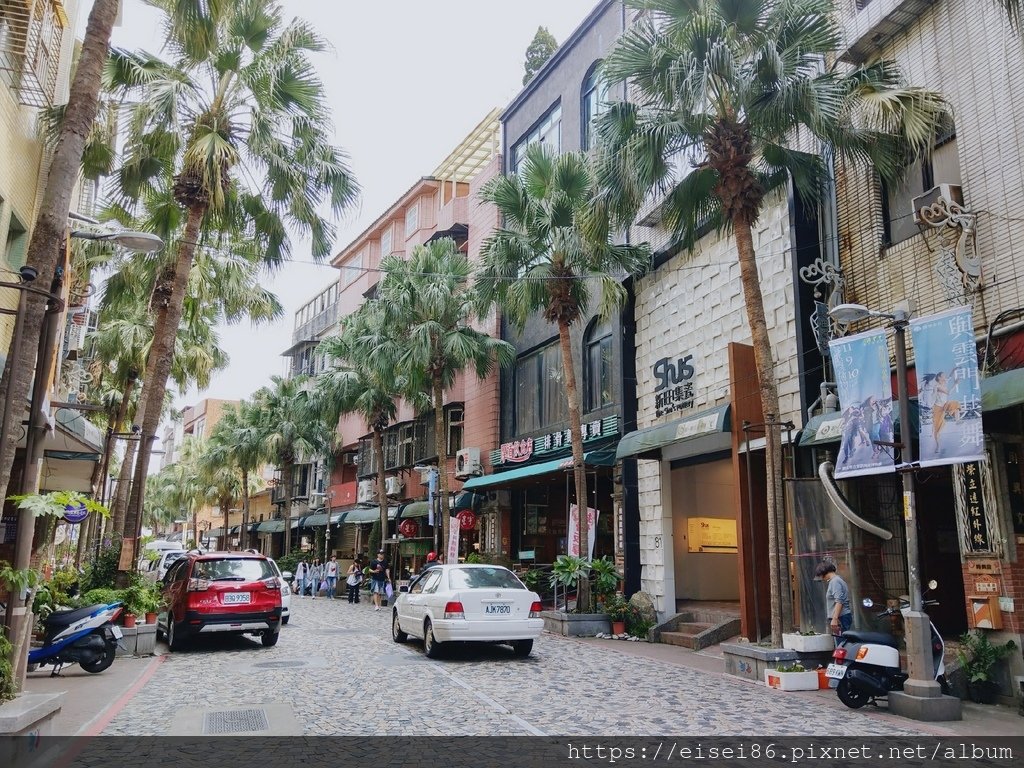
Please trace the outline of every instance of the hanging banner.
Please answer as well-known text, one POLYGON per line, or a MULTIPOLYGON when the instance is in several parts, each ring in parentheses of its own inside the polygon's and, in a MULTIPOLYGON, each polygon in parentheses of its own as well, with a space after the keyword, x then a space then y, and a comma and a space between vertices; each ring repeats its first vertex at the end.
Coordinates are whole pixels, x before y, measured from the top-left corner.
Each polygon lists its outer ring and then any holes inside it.
POLYGON ((435 524, 434 514, 436 490, 438 476, 436 471, 432 470, 429 472, 428 487, 428 523, 432 528, 435 524))
MULTIPOLYGON (((580 557, 579 511, 577 504, 571 504, 570 509, 568 540, 568 555, 580 557)), ((587 512, 588 522, 588 535, 589 551, 588 558, 592 560, 596 537, 596 530, 599 513, 595 508, 588 508, 587 512)))
POLYGON ((840 430, 841 438, 834 474, 837 479, 892 472, 895 468, 893 442, 894 411, 887 339, 882 329, 831 340, 829 345, 842 407, 840 430))
POLYGON ((922 467, 962 463, 985 460, 981 399, 981 390, 971 307, 960 307, 942 313, 912 320, 910 326, 914 349, 920 423, 920 463, 922 467))
POLYGON ((449 526, 449 537, 446 563, 453 564, 458 564, 460 533, 460 526, 457 519, 453 519, 449 526))

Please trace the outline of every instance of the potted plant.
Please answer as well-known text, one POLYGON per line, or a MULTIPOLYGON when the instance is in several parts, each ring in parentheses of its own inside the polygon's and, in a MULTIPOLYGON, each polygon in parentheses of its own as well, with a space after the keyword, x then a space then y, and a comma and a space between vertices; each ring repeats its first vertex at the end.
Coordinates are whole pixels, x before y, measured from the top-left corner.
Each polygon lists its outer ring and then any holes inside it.
POLYGON ((782 633, 782 647, 804 653, 825 652, 831 652, 835 646, 835 640, 831 634, 820 634, 812 630, 807 632, 782 633))
POLYGON ((622 635, 626 634, 626 620, 630 613, 631 609, 629 604, 621 594, 617 593, 605 601, 603 607, 605 612, 609 617, 611 624, 611 630, 613 635, 622 635))
POLYGON ((123 619, 125 628, 135 627, 137 617, 144 616, 152 603, 150 590, 146 585, 138 582, 132 584, 121 592, 121 599, 124 606, 123 619))
POLYGON ((157 615, 162 603, 162 596, 159 584, 155 583, 148 588, 144 601, 145 615, 145 624, 155 624, 157 619, 157 615))
POLYGON ((813 670, 808 671, 798 662, 787 664, 781 664, 765 670, 765 683, 767 687, 787 691, 800 691, 819 690, 819 677, 817 671, 813 670))
POLYGON ((1015 649, 1016 645, 1012 640, 1000 645, 994 645, 990 642, 987 634, 977 629, 974 634, 966 633, 960 638, 960 647, 957 651, 957 659, 966 677, 969 695, 972 701, 982 704, 995 704, 999 692, 999 685, 995 678, 995 668, 1001 659, 1015 649))
POLYGON ((590 562, 591 585, 592 591, 599 602, 604 602, 617 593, 621 576, 617 570, 613 561, 606 556, 590 562))

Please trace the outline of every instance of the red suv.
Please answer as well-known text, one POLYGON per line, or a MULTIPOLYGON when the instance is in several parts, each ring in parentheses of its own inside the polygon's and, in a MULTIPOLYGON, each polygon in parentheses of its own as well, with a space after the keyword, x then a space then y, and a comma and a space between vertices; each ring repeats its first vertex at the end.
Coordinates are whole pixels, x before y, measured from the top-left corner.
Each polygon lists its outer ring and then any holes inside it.
POLYGON ((241 552, 214 552, 203 554, 191 551, 173 564, 162 581, 162 593, 166 609, 158 616, 157 631, 165 633, 170 650, 178 650, 184 641, 198 635, 223 632, 258 635, 265 647, 276 646, 280 632, 282 607, 281 580, 271 561, 263 555, 241 552))

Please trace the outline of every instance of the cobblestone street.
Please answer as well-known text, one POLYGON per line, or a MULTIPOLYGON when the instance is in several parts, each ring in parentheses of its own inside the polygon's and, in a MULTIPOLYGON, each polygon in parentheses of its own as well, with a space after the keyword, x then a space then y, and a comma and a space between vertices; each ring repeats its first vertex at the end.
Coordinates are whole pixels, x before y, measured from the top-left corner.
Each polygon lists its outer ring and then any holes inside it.
POLYGON ((224 710, 233 707, 290 707, 307 735, 646 735, 683 734, 730 735, 799 735, 821 732, 837 735, 887 735, 935 733, 936 729, 877 712, 845 710, 830 692, 787 694, 721 675, 623 653, 604 646, 544 634, 529 659, 519 661, 505 646, 480 646, 450 650, 440 661, 427 661, 418 642, 400 645, 391 642, 389 612, 374 613, 370 605, 307 598, 292 600, 292 617, 276 648, 265 649, 251 639, 213 638, 168 656, 145 685, 107 725, 104 734, 164 735, 173 721, 187 712, 224 710))

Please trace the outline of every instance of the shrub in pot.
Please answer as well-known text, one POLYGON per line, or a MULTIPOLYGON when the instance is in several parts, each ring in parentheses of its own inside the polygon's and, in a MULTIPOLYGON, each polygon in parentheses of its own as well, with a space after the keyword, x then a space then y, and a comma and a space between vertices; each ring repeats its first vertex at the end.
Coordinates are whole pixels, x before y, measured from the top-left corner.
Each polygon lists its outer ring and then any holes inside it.
POLYGON ((568 593, 577 589, 581 582, 588 579, 591 567, 591 563, 579 557, 568 555, 559 555, 552 567, 552 572, 550 578, 550 585, 555 589, 561 588, 565 590, 566 598, 566 611, 568 614, 568 593))
POLYGON ((599 602, 604 602, 617 592, 621 576, 617 570, 613 561, 606 556, 590 562, 590 574, 592 591, 599 602))
POLYGON ((603 607, 604 612, 608 615, 611 622, 612 635, 621 635, 626 633, 626 621, 631 611, 631 607, 621 594, 617 593, 605 601, 603 607))
POLYGON ((980 629, 972 633, 965 633, 960 639, 960 647, 957 652, 957 659, 966 676, 969 695, 972 701, 983 704, 995 704, 999 691, 999 686, 995 678, 996 667, 1000 660, 1018 647, 1012 640, 1000 645, 994 645, 990 642, 987 634, 980 629))

